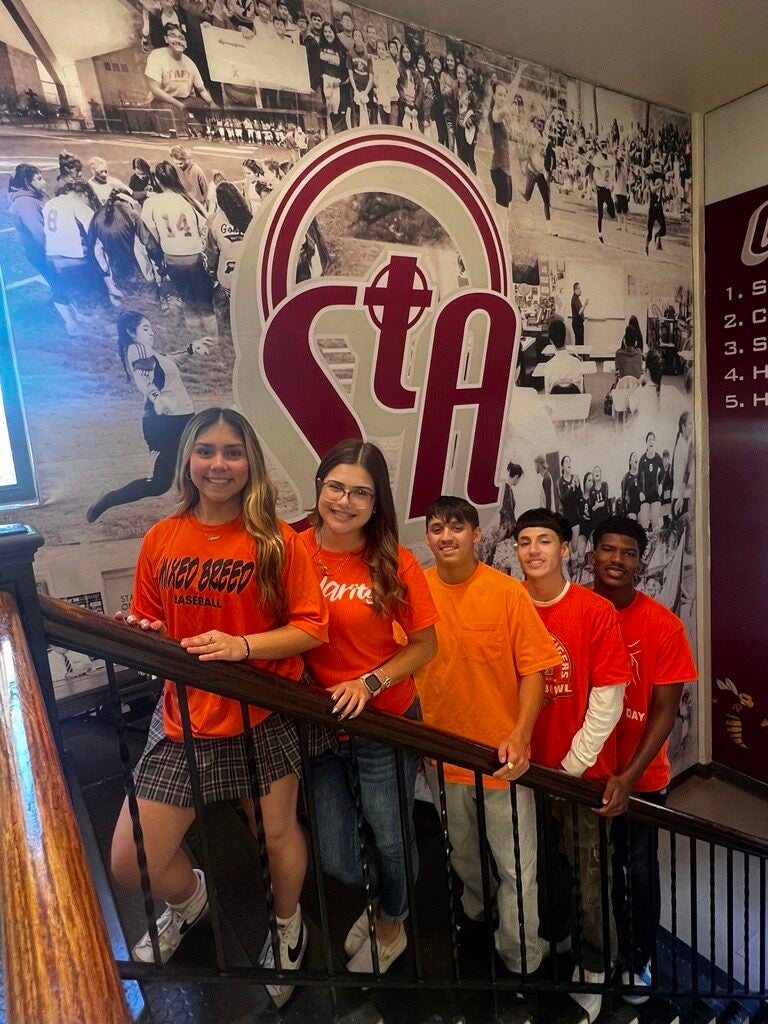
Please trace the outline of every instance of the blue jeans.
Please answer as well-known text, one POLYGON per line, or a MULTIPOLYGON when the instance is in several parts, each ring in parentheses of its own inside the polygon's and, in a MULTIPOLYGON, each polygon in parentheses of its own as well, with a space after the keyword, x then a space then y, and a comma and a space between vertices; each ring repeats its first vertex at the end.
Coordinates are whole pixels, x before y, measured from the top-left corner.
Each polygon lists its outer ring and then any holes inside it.
MULTIPOLYGON (((363 813, 367 831, 366 842, 369 875, 373 895, 378 901, 380 915, 384 921, 403 921, 408 915, 408 900, 402 830, 400 821, 395 754, 390 747, 372 740, 357 738, 356 745, 363 813)), ((363 887, 362 861, 352 785, 350 740, 337 741, 334 747, 310 761, 318 834, 323 870, 345 884, 363 887)), ((418 872, 418 855, 412 818, 416 772, 416 757, 404 751, 404 775, 407 809, 407 831, 409 836, 414 879, 418 872)), ((403 714, 403 718, 420 719, 418 700, 403 714)))

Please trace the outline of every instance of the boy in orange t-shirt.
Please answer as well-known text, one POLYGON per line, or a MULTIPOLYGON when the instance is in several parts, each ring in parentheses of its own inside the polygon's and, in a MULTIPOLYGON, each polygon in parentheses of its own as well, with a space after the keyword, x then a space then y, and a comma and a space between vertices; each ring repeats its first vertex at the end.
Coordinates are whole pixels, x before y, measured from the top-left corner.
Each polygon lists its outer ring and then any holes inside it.
MULTIPOLYGON (((661 904, 656 828, 633 820, 630 826, 624 814, 630 793, 639 793, 644 800, 664 805, 671 773, 667 749, 685 683, 696 680, 697 672, 682 621, 665 606, 635 589, 635 580, 647 543, 646 533, 638 523, 625 516, 611 516, 595 530, 593 560, 595 575, 594 590, 614 604, 633 668, 633 680, 626 689, 623 713, 616 730, 618 772, 609 779, 604 796, 604 807, 600 813, 613 818, 613 902, 618 932, 623 984, 651 986, 650 964, 660 920, 661 904)), ((625 996, 626 1001, 635 1004, 645 1003, 647 996, 625 996)))
MULTIPOLYGON (((517 819, 520 848, 520 879, 516 869, 509 784, 527 771, 531 733, 544 696, 544 670, 559 663, 559 656, 520 583, 478 561, 473 550, 481 535, 477 510, 463 498, 442 496, 431 505, 426 515, 427 541, 437 564, 425 573, 437 611, 438 655, 416 674, 423 718, 427 724, 497 749, 502 768, 483 781, 486 833, 499 877, 496 895, 499 917, 495 940, 500 957, 510 971, 520 972, 524 963, 520 932, 523 924, 526 971, 536 970, 543 956, 538 931, 536 864, 536 818, 532 790, 516 787, 517 819), (518 884, 523 906, 522 923, 518 910, 518 884)), ((445 794, 452 865, 464 883, 463 908, 469 918, 476 921, 491 909, 484 907, 474 774, 455 765, 445 764, 445 794)), ((435 768, 428 771, 433 794, 438 791, 435 768)))
MULTIPOLYGON (((562 515, 540 508, 526 511, 518 519, 515 529, 518 559, 526 579, 527 591, 561 655, 559 666, 547 676, 545 705, 536 723, 532 740, 532 760, 575 776, 607 782, 615 771, 616 753, 613 731, 621 715, 624 689, 632 674, 616 611, 611 604, 585 588, 566 580, 561 567, 570 554, 571 526, 562 515)), ((579 963, 572 978, 592 983, 605 983, 605 957, 612 961, 617 941, 612 917, 608 914, 610 935, 603 934, 603 905, 600 870, 596 870, 599 846, 599 820, 588 806, 577 805, 578 831, 574 826, 571 808, 564 800, 545 804, 548 821, 557 826, 562 853, 569 859, 572 871, 578 870, 579 906, 571 909, 580 916, 582 937, 579 963)), ((601 994, 571 993, 593 1023, 601 1009, 601 994)), ((567 918, 567 906, 554 907, 555 915, 567 918)), ((561 896, 549 892, 550 903, 561 903, 561 896)), ((609 874, 609 859, 600 866, 609 874)))

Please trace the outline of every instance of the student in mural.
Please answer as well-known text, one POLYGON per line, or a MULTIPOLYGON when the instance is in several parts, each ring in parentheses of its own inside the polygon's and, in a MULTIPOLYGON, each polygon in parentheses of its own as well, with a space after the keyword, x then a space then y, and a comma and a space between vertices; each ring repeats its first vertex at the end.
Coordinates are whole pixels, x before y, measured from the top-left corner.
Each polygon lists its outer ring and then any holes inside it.
POLYGON ((215 185, 215 210, 209 218, 210 229, 217 253, 216 274, 220 286, 229 294, 231 289, 242 248, 242 242, 246 231, 252 219, 252 213, 238 188, 232 182, 222 181, 215 185))
MULTIPOLYGON (((616 773, 616 748, 612 733, 622 713, 625 686, 633 676, 619 626, 618 615, 610 603, 589 590, 564 578, 562 561, 568 557, 571 528, 565 517, 542 508, 527 511, 520 516, 515 532, 519 562, 525 576, 528 593, 561 655, 560 664, 545 675, 545 703, 534 727, 531 744, 531 761, 572 775, 606 783, 616 773)), ((569 805, 558 800, 545 803, 545 844, 559 849, 578 876, 578 889, 556 875, 557 858, 552 858, 553 885, 542 908, 542 936, 557 942, 567 938, 569 922, 580 912, 581 956, 571 979, 578 982, 582 968, 585 982, 601 983, 605 981, 604 951, 613 962, 616 942, 612 918, 608 933, 604 935, 600 872, 593 869, 599 846, 599 820, 588 806, 577 805, 578 829, 574 824, 569 805), (572 904, 575 891, 580 893, 579 907, 572 904)), ((598 994, 571 994, 593 1023, 600 1011, 602 997, 598 994)), ((610 875, 610 861, 603 866, 610 875)))
POLYGON ((634 520, 638 520, 642 505, 641 490, 641 482, 638 474, 639 464, 637 453, 633 451, 629 456, 628 469, 621 481, 621 507, 624 514, 634 520))
MULTIPOLYGON (((175 482, 180 496, 176 514, 157 523, 145 536, 138 560, 128 625, 176 639, 189 654, 203 661, 247 661, 255 667, 298 681, 303 671, 302 653, 327 640, 327 611, 306 553, 296 534, 276 517, 276 490, 268 477, 262 451, 253 429, 238 412, 212 407, 192 418, 183 434, 175 482), (211 590, 200 569, 182 576, 167 573, 168 563, 178 558, 200 567, 208 557, 239 567, 239 578, 250 585, 211 590)), ((195 816, 175 684, 168 683, 151 723, 147 746, 135 769, 134 780, 153 895, 168 903, 157 922, 161 958, 164 963, 173 955, 188 929, 206 916, 208 901, 205 875, 193 867, 181 843, 195 816)), ((296 725, 286 716, 250 707, 250 726, 256 757, 258 789, 273 889, 282 970, 298 969, 306 949, 307 933, 298 902, 307 867, 306 841, 296 816, 301 759, 296 725)), ((242 801, 252 818, 252 791, 240 704, 193 688, 187 691, 203 801, 242 801)), ((140 885, 131 817, 125 800, 112 839, 112 873, 121 884, 138 891, 140 885)), ((132 949, 134 960, 154 962, 149 932, 132 949)), ((267 986, 276 1006, 283 1005, 293 990, 289 985, 267 986)), ((274 967, 273 950, 269 936, 259 963, 274 967)), ((310 743, 322 748, 323 735, 313 731, 310 743)))
POLYGON ((637 345, 637 337, 627 324, 620 346, 616 351, 614 357, 617 381, 624 377, 629 376, 639 379, 643 376, 644 363, 641 350, 637 345))
MULTIPOLYGON (((334 713, 340 721, 360 714, 367 705, 412 719, 420 717, 412 673, 434 658, 436 647, 434 624, 438 617, 422 570, 414 556, 398 542, 397 521, 386 462, 377 446, 356 439, 340 442, 321 462, 316 477, 316 505, 312 515, 313 525, 300 535, 330 608, 329 643, 307 653, 307 665, 318 684, 330 691, 334 713)), ((359 738, 356 745, 363 813, 368 833, 367 853, 375 902, 375 931, 380 972, 385 972, 407 947, 404 922, 409 913, 404 852, 398 801, 391 799, 398 783, 393 749, 375 741, 359 738)), ((362 878, 355 806, 350 774, 350 740, 340 733, 332 748, 312 762, 312 781, 318 815, 318 829, 324 870, 347 884, 360 885, 362 878)), ((350 972, 370 972, 374 969, 367 908, 349 929, 344 946, 350 972)), ((412 863, 415 874, 418 860, 412 818, 417 759, 406 753, 404 764, 412 863)))
POLYGON ((376 122, 372 112, 373 69, 372 60, 366 46, 361 30, 356 28, 352 34, 352 45, 347 55, 347 66, 352 94, 352 127, 364 127, 376 122))
POLYGON ((649 432, 646 436, 646 450, 639 460, 639 477, 641 506, 638 517, 641 526, 645 529, 655 532, 659 529, 661 522, 661 504, 664 470, 662 458, 655 448, 656 440, 654 432, 649 432))
POLYGON ((546 170, 546 153, 548 141, 544 131, 545 123, 545 118, 542 113, 537 113, 532 119, 526 142, 525 167, 526 180, 522 193, 524 201, 529 203, 533 194, 534 188, 538 188, 543 203, 545 219, 549 231, 551 226, 550 186, 546 170))
POLYGON ((200 71, 193 61, 186 55, 187 41, 185 34, 177 24, 170 22, 164 26, 163 33, 166 45, 151 52, 146 60, 145 77, 152 97, 151 106, 171 111, 176 129, 186 133, 188 129, 188 118, 193 116, 192 111, 205 105, 213 107, 215 101, 206 87, 200 71))
POLYGON ((574 336, 574 341, 577 346, 584 345, 584 335, 585 311, 590 299, 586 298, 582 298, 582 292, 580 282, 574 282, 571 300, 571 313, 572 325, 574 336))
POLYGON ((573 472, 571 457, 566 454, 561 457, 560 464, 560 475, 557 486, 560 510, 572 527, 572 536, 570 542, 571 555, 570 560, 571 567, 575 568, 578 548, 578 542, 580 531, 580 514, 582 499, 582 493, 580 481, 578 475, 573 472))
MULTIPOLYGON (((651 959, 655 949, 661 911, 657 829, 632 820, 631 827, 624 814, 630 793, 638 794, 644 800, 664 806, 671 774, 667 751, 686 682, 696 681, 697 672, 683 624, 668 608, 634 587, 648 540, 642 527, 626 517, 612 516, 595 529, 593 563, 595 573, 594 590, 616 607, 623 637, 631 659, 634 682, 625 689, 624 712, 616 729, 617 771, 606 783, 601 814, 614 818, 611 837, 613 844, 613 906, 617 925, 623 985, 651 986, 651 959)), ((625 1001, 637 1005, 648 1001, 648 996, 625 996, 625 1001)))
POLYGON ((326 116, 327 134, 342 131, 346 126, 346 105, 342 105, 342 86, 348 81, 347 60, 347 50, 339 39, 333 25, 329 22, 323 22, 318 57, 319 70, 321 78, 321 86, 326 116))
POLYGON ((378 39, 376 56, 372 58, 372 66, 374 89, 374 95, 379 123, 384 124, 396 124, 399 97, 397 87, 398 71, 397 64, 392 59, 384 40, 378 39))
POLYGON ((116 190, 129 193, 128 185, 115 176, 110 174, 107 162, 99 156, 94 156, 89 162, 89 167, 91 171, 91 177, 87 180, 100 204, 104 204, 112 191, 116 190))
POLYGON ((24 252, 31 265, 44 279, 49 286, 54 307, 61 318, 68 334, 75 336, 79 333, 77 309, 71 304, 71 299, 52 263, 46 256, 46 237, 42 212, 46 198, 45 181, 39 169, 34 165, 22 163, 17 165, 9 183, 9 207, 14 226, 21 240, 24 252))
POLYGON ((120 314, 117 323, 118 336, 117 350, 127 378, 145 398, 142 432, 149 451, 156 453, 151 476, 139 478, 117 489, 105 493, 88 508, 86 518, 89 523, 95 522, 110 508, 166 493, 172 485, 181 436, 194 413, 194 406, 184 384, 175 359, 184 355, 206 356, 210 353, 211 339, 201 338, 190 342, 185 348, 170 354, 158 353, 154 348, 154 331, 150 320, 141 312, 127 311, 120 314))
POLYGON ((577 576, 581 573, 586 563, 586 556, 590 546, 593 528, 592 515, 592 492, 594 488, 594 476, 592 471, 586 471, 583 477, 582 494, 580 502, 579 529, 579 534, 577 542, 576 569, 577 576))
POLYGON ((418 70, 410 47, 407 43, 403 43, 400 53, 399 70, 397 85, 399 99, 398 116, 398 124, 412 131, 419 131, 423 99, 423 84, 422 77, 418 70))
POLYGON ((213 308, 213 283, 206 267, 206 247, 208 232, 205 211, 183 188, 175 166, 168 161, 161 161, 155 168, 155 177, 163 192, 148 195, 142 210, 142 218, 161 248, 168 274, 176 292, 183 305, 185 317, 194 327, 214 339, 218 339, 218 328, 213 308))
POLYGON ((132 160, 132 173, 128 182, 128 186, 135 201, 142 205, 149 194, 161 191, 148 162, 139 156, 132 160))
POLYGON ((456 90, 453 98, 454 102, 450 118, 455 140, 456 154, 471 171, 476 175, 475 150, 477 143, 477 135, 481 114, 481 102, 469 80, 469 74, 466 64, 456 63, 456 90))
POLYGON ((158 243, 142 220, 139 206, 126 190, 114 189, 93 216, 89 230, 89 241, 98 264, 104 274, 108 274, 123 296, 137 291, 147 284, 159 280, 163 269, 163 254, 158 243))
POLYGON ((443 77, 445 73, 442 58, 438 55, 432 55, 429 64, 429 71, 432 82, 434 97, 432 110, 434 123, 437 134, 437 141, 446 148, 450 148, 449 133, 447 117, 447 111, 451 109, 452 96, 454 84, 448 75, 450 86, 446 87, 443 77))
POLYGON ((648 257, 650 243, 654 240, 657 251, 662 249, 662 239, 666 234, 666 220, 664 211, 665 189, 666 178, 664 170, 662 157, 659 152, 655 152, 650 167, 647 172, 647 178, 649 198, 649 205, 647 221, 647 231, 645 243, 645 253, 648 257))
MULTIPOLYGON (((522 971, 521 922, 525 930, 525 964, 528 971, 537 970, 544 953, 538 935, 536 814, 533 791, 522 786, 516 790, 516 821, 519 832, 519 869, 512 840, 513 818, 508 784, 527 771, 532 730, 544 699, 544 673, 561 663, 558 652, 520 583, 478 561, 474 551, 481 535, 477 510, 463 498, 444 495, 433 502, 426 514, 427 543, 436 563, 425 575, 440 618, 437 624, 438 654, 415 676, 426 724, 495 748, 502 767, 483 779, 486 833, 496 869, 495 900, 499 913, 494 945, 509 971, 522 971), (522 908, 518 907, 518 878, 522 894, 522 908), (470 623, 482 622, 482 628, 471 630, 470 623)), ((475 788, 473 772, 445 764, 447 825, 451 847, 451 865, 463 882, 462 906, 469 921, 480 921, 490 910, 484 903, 475 788)), ((426 768, 436 807, 440 805, 436 768, 426 768)))
POLYGON ((511 133, 511 114, 508 104, 508 86, 502 81, 497 81, 493 89, 488 115, 489 132, 491 137, 492 153, 490 176, 494 186, 496 203, 504 212, 502 222, 503 237, 506 241, 508 232, 509 210, 513 193, 510 165, 509 141, 511 133))

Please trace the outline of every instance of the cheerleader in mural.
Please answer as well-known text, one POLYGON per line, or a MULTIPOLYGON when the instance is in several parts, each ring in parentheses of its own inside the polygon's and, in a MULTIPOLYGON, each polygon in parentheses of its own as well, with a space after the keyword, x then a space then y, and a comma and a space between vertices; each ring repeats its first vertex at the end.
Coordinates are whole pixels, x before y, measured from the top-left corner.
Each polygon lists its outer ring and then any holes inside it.
POLYGON ((161 495, 171 487, 181 435, 194 413, 193 403, 182 380, 175 358, 184 354, 202 356, 209 355, 212 343, 210 338, 197 339, 181 350, 169 354, 157 353, 154 348, 154 332, 150 320, 140 312, 126 311, 119 316, 117 324, 118 334, 117 350, 127 378, 145 398, 142 430, 148 449, 156 454, 151 476, 134 480, 115 490, 107 492, 89 507, 86 514, 87 522, 94 523, 110 508, 161 495))
POLYGON ((502 225, 503 237, 507 238, 510 205, 513 193, 510 166, 509 140, 511 131, 511 114, 508 104, 508 86, 503 82, 497 81, 494 87, 488 115, 489 130, 492 144, 492 156, 490 170, 490 176, 494 186, 496 203, 503 212, 502 225))

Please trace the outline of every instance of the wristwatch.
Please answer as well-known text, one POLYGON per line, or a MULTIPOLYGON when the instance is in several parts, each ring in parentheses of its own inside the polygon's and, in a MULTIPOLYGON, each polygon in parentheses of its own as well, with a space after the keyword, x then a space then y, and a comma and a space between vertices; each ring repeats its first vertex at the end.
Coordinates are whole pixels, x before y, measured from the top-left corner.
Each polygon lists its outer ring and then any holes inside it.
POLYGON ((392 680, 385 674, 382 680, 376 672, 372 672, 360 677, 362 681, 368 690, 371 696, 375 696, 381 690, 386 688, 392 680))

